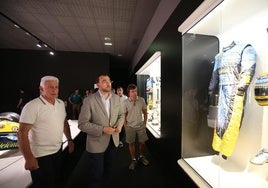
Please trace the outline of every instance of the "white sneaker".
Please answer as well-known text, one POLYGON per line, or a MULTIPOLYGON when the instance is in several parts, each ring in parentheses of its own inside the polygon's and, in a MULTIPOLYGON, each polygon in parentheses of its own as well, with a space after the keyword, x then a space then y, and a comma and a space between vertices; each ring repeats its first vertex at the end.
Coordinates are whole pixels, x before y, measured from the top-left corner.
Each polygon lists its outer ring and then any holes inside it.
POLYGON ((257 154, 249 161, 252 163, 257 165, 261 165, 268 162, 268 151, 267 149, 263 149, 259 151, 258 154, 257 154))

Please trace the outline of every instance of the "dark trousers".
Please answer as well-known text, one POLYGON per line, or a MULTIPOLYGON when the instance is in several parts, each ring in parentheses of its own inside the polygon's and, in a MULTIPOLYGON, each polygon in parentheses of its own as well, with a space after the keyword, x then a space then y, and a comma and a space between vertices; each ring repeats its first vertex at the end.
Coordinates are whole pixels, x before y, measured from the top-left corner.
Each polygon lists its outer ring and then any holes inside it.
POLYGON ((86 151, 82 154, 77 164, 69 178, 66 184, 65 188, 75 188, 79 187, 100 188, 109 187, 108 183, 110 176, 112 164, 114 158, 116 154, 116 150, 117 150, 111 138, 110 142, 108 147, 104 153, 90 153, 86 151))
POLYGON ((90 188, 103 188, 108 187, 108 181, 110 176, 112 164, 112 162, 115 156, 116 152, 116 148, 111 137, 109 145, 105 152, 103 153, 92 153, 86 152, 87 157, 89 162, 89 182, 90 188))
POLYGON ((121 140, 124 144, 125 140, 125 136, 126 138, 125 133, 125 127, 123 126, 120 133, 119 132, 119 136, 120 142, 121 140))
POLYGON ((81 108, 81 104, 72 104, 72 118, 73 120, 77 120, 79 116, 81 108))
POLYGON ((42 157, 37 158, 39 166, 40 167, 36 170, 29 171, 31 172, 32 182, 31 188, 57 188, 60 182, 60 174, 62 155, 61 157, 62 150, 60 149, 57 153, 49 155, 42 157))
POLYGON ((111 137, 110 142, 108 147, 104 153, 90 153, 86 151, 85 150, 79 161, 73 171, 65 187, 66 188, 88 187, 91 188, 106 188, 110 186, 108 184, 111 172, 112 164, 112 163, 116 154, 116 148, 114 145, 112 138, 111 137))

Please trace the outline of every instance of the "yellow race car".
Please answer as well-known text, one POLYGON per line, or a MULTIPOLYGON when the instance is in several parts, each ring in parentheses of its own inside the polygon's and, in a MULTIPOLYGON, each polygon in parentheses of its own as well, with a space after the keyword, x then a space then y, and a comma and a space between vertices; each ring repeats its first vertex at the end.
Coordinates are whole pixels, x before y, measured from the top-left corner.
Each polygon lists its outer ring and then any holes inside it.
POLYGON ((0 133, 4 133, 17 132, 19 127, 19 123, 15 122, 13 122, 6 120, 2 120, 4 121, 0 121, 0 133))
POLYGON ((18 124, 19 119, 19 115, 15 113, 11 112, 7 112, 3 113, 0 113, 0 133, 13 133, 18 131, 19 127, 19 122, 18 124))

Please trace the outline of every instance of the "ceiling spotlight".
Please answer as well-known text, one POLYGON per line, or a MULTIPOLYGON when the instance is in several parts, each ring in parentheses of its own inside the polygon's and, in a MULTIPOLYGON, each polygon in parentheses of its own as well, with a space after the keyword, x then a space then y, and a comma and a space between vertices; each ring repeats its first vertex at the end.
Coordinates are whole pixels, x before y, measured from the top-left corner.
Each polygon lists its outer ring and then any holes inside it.
POLYGON ((7 16, 2 13, 0 13, 2 17, 3 16, 8 20, 14 24, 14 27, 22 29, 25 33, 27 35, 32 37, 37 40, 36 46, 39 48, 46 47, 44 48, 49 48, 49 54, 53 56, 54 55, 54 51, 55 51, 52 47, 46 44, 40 39, 36 36, 23 27, 18 24, 13 20, 7 16))
POLYGON ((107 46, 112 46, 112 43, 110 42, 105 42, 104 45, 107 46))
POLYGON ((42 47, 42 42, 40 41, 35 45, 40 48, 42 47))
POLYGON ((106 41, 110 41, 112 39, 109 37, 104 37, 105 42, 106 41))

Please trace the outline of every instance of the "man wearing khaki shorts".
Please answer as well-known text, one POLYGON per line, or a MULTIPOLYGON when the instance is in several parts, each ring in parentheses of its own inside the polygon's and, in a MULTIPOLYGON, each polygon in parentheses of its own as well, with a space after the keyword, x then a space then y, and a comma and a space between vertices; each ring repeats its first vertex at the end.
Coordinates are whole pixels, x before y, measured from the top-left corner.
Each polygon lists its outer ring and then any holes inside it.
POLYGON ((124 101, 123 105, 125 116, 125 121, 124 126, 125 124, 126 141, 129 145, 129 150, 132 160, 129 166, 129 170, 134 170, 137 164, 135 149, 135 142, 136 136, 137 136, 139 144, 139 154, 138 161, 142 163, 143 165, 147 166, 150 162, 145 158, 144 153, 145 147, 145 143, 148 139, 147 133, 146 133, 147 111, 146 104, 144 98, 140 97, 137 96, 137 86, 133 84, 130 84, 127 88, 127 92, 129 97, 128 99, 124 101))

